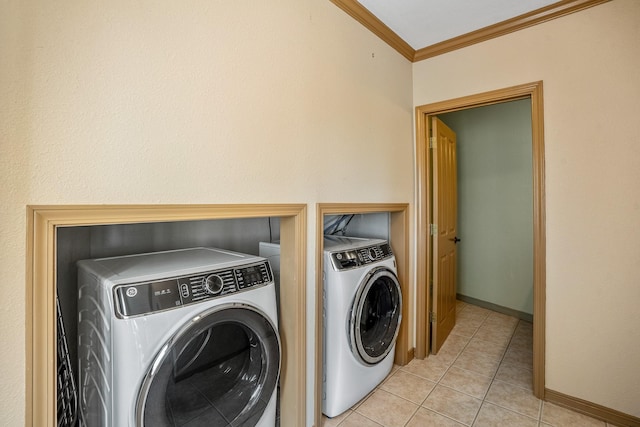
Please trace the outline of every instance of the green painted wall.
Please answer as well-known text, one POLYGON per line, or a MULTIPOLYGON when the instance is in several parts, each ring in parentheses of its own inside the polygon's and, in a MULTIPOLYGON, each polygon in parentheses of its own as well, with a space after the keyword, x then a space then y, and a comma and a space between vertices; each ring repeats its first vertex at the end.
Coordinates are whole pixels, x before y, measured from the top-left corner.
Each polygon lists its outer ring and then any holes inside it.
POLYGON ((457 133, 458 153, 458 218, 459 236, 462 240, 458 247, 458 290, 459 294, 529 314, 533 314, 533 215, 531 121, 531 108, 529 99, 515 101, 450 113, 438 117, 457 133))

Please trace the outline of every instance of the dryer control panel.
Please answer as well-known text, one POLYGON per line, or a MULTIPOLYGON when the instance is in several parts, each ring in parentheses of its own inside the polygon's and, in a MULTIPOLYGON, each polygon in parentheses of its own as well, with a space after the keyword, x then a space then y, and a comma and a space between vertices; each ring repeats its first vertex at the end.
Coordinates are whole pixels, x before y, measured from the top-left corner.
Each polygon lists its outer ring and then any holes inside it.
POLYGON ((394 255, 393 254, 390 245, 387 243, 384 244, 376 245, 332 253, 331 257, 333 265, 336 270, 344 270, 352 268, 356 268, 374 262, 386 259, 394 255))
POLYGON ((115 309, 118 317, 123 318, 148 314, 155 312, 162 311, 235 293, 254 287, 268 284, 273 282, 273 276, 269 261, 265 261, 239 267, 209 271, 198 274, 148 282, 120 285, 114 288, 115 309))

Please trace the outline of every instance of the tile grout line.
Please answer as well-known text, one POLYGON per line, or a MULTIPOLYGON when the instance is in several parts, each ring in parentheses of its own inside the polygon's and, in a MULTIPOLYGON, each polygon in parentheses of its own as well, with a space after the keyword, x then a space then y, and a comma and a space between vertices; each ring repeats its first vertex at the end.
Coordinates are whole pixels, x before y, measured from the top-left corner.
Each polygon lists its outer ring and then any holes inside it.
MULTIPOLYGON (((474 425, 483 406, 485 402, 486 397, 492 385, 496 375, 501 363, 504 358, 504 354, 506 354, 506 349, 503 354, 498 363, 498 366, 495 371, 491 378, 491 381, 481 400, 480 406, 477 411, 472 422, 471 422, 470 426, 474 425)), ((487 316, 484 320, 482 324, 478 327, 478 331, 486 321, 486 319, 490 316, 487 316)), ((508 349, 508 344, 507 347, 508 349)))
MULTIPOLYGON (((488 315, 487 315, 478 326, 473 334, 469 338, 467 342, 455 358, 454 358, 445 371, 436 383, 436 387, 432 391, 439 385, 443 387, 452 388, 445 386, 447 385, 440 384, 441 381, 453 366, 458 359, 469 345, 474 337, 477 333, 480 328, 484 323, 487 319, 488 315)), ((461 312, 468 307, 466 306, 460 310, 461 312)), ((469 426, 470 426, 474 423, 472 422, 469 426)), ((464 422, 460 424, 465 424, 464 422)), ((437 413, 437 411, 433 411, 437 413)), ((456 391, 458 390, 453 389, 456 391)), ((458 422, 457 420, 454 421, 458 422)), ((467 393, 462 393, 465 394, 467 393)), ((445 414, 440 414, 443 415, 445 414)))
MULTIPOLYGON (((417 407, 413 412, 412 414, 408 419, 403 425, 403 427, 406 427, 408 423, 412 422, 411 421, 415 416, 422 406, 421 405, 417 405, 417 407)), ((426 401, 426 398, 425 399, 426 401)))
MULTIPOLYGON (((496 369, 491 378, 491 381, 481 401, 481 404, 479 409, 475 416, 471 426, 475 424, 482 408, 484 406, 485 402, 489 404, 495 404, 486 400, 488 394, 496 379, 497 374, 502 364, 515 335, 517 327, 521 320, 518 320, 512 330, 510 336, 509 341, 506 346, 504 351, 501 356, 496 369)), ((499 405, 495 405, 497 406, 515 413, 519 413, 503 407, 499 405)), ((486 317, 483 323, 484 324, 489 316, 486 317)), ((483 325, 481 324, 478 329, 483 325)), ((537 420, 539 425, 539 419, 537 420)))
MULTIPOLYGON (((467 342, 457 355, 449 365, 445 371, 436 383, 436 387, 431 391, 425 400, 425 402, 438 385, 448 388, 466 395, 471 397, 475 397, 451 388, 443 384, 440 384, 441 381, 453 366, 458 359, 469 345, 475 336, 482 326, 486 321, 490 314, 487 314, 471 336, 469 337, 467 342)), ((481 401, 479 409, 471 423, 467 426, 471 427, 475 421, 484 400, 484 397, 481 401)), ((451 419, 461 424, 466 425, 466 424, 447 416, 447 418, 451 419)), ((468 307, 466 306, 459 311, 461 312, 468 307)), ((436 411, 432 411, 444 416, 446 416, 445 414, 441 414, 436 411)), ((456 311, 456 315, 458 314, 456 311)))
MULTIPOLYGON (((488 314, 472 335, 464 346, 456 356, 450 364, 448 364, 447 369, 443 373, 438 379, 437 381, 431 381, 435 383, 433 388, 426 396, 422 401, 409 419, 404 425, 406 426, 413 419, 420 408, 424 408, 439 415, 443 416, 453 421, 461 424, 466 425, 465 423, 460 423, 459 421, 452 418, 433 409, 424 407, 423 405, 439 384, 443 387, 450 388, 445 385, 441 385, 440 382, 471 341, 471 340, 476 333, 479 328, 484 322, 488 316, 488 314)), ((412 374, 413 375, 423 379, 429 381, 429 379, 422 377, 418 375, 412 374)), ((467 307, 463 307, 460 311, 464 310, 467 307)), ((396 396, 401 398, 403 397, 393 394, 396 396)), ((410 374, 410 372, 402 371, 410 374)), ((415 403, 410 401, 408 402, 415 403)), ((408 400, 403 398, 404 400, 408 400)))
MULTIPOLYGON (((510 347, 516 332, 518 326, 523 320, 519 319, 515 326, 513 330, 510 338, 504 353, 498 365, 498 368, 495 373, 486 394, 483 400, 483 405, 486 400, 486 396, 491 388, 491 387, 496 381, 500 382, 523 389, 523 388, 513 384, 503 381, 496 379, 497 373, 504 361, 506 354, 510 347)), ((537 422, 539 427, 541 420, 541 410, 542 406, 540 403, 538 410, 538 417, 534 418, 510 408, 505 407, 499 404, 493 402, 487 401, 487 403, 491 404, 506 410, 526 417, 537 422)), ((479 410, 476 418, 479 413, 479 410)))

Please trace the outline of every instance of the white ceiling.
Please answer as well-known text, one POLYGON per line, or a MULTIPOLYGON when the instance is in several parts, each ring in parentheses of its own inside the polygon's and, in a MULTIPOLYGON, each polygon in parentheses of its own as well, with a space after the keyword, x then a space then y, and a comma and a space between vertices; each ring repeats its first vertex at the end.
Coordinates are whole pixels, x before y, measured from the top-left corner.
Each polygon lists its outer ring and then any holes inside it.
POLYGON ((361 5, 374 15, 414 49, 416 50, 474 31, 515 17, 557 2, 559 0, 358 0, 361 5))

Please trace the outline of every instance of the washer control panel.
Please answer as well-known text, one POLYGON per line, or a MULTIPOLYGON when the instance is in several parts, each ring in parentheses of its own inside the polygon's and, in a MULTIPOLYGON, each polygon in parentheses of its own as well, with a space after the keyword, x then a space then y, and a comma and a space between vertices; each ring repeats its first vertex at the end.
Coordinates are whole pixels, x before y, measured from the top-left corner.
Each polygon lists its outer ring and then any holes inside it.
POLYGON ((387 243, 376 245, 350 250, 331 253, 331 258, 335 270, 344 270, 358 267, 389 258, 393 255, 390 245, 387 243))
POLYGON ((204 272, 199 274, 163 280, 114 286, 115 309, 118 317, 123 318, 142 315, 170 309, 219 297, 242 291, 254 287, 268 284, 273 281, 273 274, 268 260, 239 267, 204 272))

